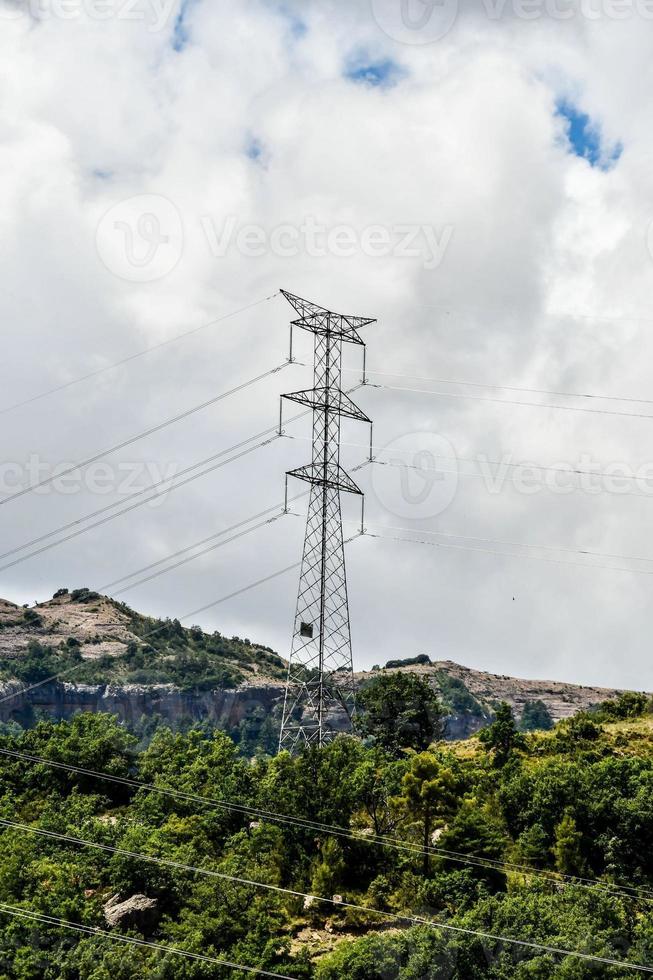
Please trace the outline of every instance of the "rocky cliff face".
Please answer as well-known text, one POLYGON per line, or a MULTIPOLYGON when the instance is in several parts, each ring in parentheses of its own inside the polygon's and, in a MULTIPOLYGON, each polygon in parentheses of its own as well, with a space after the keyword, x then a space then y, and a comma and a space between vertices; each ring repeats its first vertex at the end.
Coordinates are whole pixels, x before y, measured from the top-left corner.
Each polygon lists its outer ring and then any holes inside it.
POLYGON ((237 729, 241 723, 252 716, 277 714, 283 694, 283 685, 271 681, 266 685, 243 685, 231 690, 185 691, 173 685, 147 685, 75 684, 68 682, 53 682, 28 690, 21 682, 11 681, 0 685, 0 722, 16 721, 24 727, 32 726, 39 717, 44 716, 59 720, 68 719, 81 712, 107 712, 115 715, 130 728, 139 728, 147 718, 158 717, 172 728, 178 729, 197 722, 205 722, 227 731, 237 729))
MULTIPOLYGON (((232 665, 239 679, 236 683, 193 686, 187 683, 130 683, 130 666, 123 666, 129 650, 149 649, 154 672, 162 673, 187 650, 206 659, 206 644, 216 639, 176 626, 174 649, 167 645, 154 649, 153 631, 158 629, 124 606, 85 590, 76 593, 60 592, 51 600, 28 609, 0 599, 0 665, 4 679, 0 683, 0 722, 15 721, 26 727, 42 716, 65 720, 82 711, 109 712, 117 716, 132 728, 156 716, 175 729, 201 721, 232 732, 244 724, 254 726, 277 721, 283 696, 283 662, 270 651, 246 641, 220 639, 222 664, 232 665), (46 650, 55 670, 40 670, 37 659, 34 676, 21 674, 21 669, 36 650, 46 650), (67 656, 72 648, 77 654, 80 664, 66 667, 65 675, 56 681, 47 678, 58 671, 58 658, 67 656), (81 683, 74 675, 90 666, 98 676, 98 683, 81 683)), ((496 703, 507 700, 519 718, 527 701, 542 700, 555 722, 619 694, 618 690, 546 681, 526 680, 474 670, 448 660, 393 666, 392 670, 410 671, 424 677, 442 697, 450 712, 446 725, 446 736, 453 739, 468 737, 489 722, 496 703)), ((357 673, 356 682, 362 686, 380 671, 357 673)))
POLYGON ((263 719, 274 714, 283 695, 284 663, 272 651, 244 640, 204 634, 196 628, 184 629, 176 622, 147 620, 123 605, 86 590, 60 591, 49 601, 27 608, 0 599, 0 721, 31 725, 41 716, 65 720, 82 711, 111 712, 132 728, 155 716, 176 729, 199 721, 232 731, 249 718, 263 719), (165 682, 167 675, 174 676, 178 683, 165 682), (144 675, 154 680, 133 680, 144 675))

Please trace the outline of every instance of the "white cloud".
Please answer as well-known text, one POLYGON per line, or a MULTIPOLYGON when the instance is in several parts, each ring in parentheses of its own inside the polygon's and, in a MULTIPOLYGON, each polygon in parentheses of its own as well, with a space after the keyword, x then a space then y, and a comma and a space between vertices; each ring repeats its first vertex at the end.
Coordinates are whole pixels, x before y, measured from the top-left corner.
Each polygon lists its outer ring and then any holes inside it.
MULTIPOLYGON (((652 379, 650 325, 653 307, 649 298, 653 264, 647 245, 650 208, 650 60, 642 20, 521 20, 512 7, 493 21, 482 5, 462 7, 451 31, 430 45, 398 43, 380 29, 368 2, 226 5, 197 0, 184 14, 188 42, 179 53, 172 46, 176 7, 158 31, 155 20, 11 17, 1 25, 0 216, 4 281, 0 299, 5 369, 4 404, 12 403, 284 288, 341 310, 379 316, 367 333, 370 368, 429 377, 647 397, 652 379), (103 264, 96 249, 97 224, 108 210, 137 195, 158 195, 173 204, 183 222, 183 248, 174 269, 152 282, 125 281, 103 264), (625 149, 615 169, 604 173, 567 152, 554 106, 568 96, 625 149), (438 267, 426 269, 423 253, 403 258, 393 246, 374 256, 361 243, 374 225, 392 230, 404 224, 429 225, 446 245, 438 267), (228 219, 261 228, 266 243, 279 227, 298 229, 299 248, 252 256, 231 246, 221 258, 212 252, 205 228, 223 229, 228 219), (406 75, 391 89, 356 84, 342 76, 350 55, 399 64, 406 75), (305 224, 311 220, 328 231, 344 225, 352 230, 353 254, 306 253, 305 224), (253 139, 263 149, 257 160, 246 155, 253 139)), ((648 645, 648 577, 367 539, 350 546, 351 608, 359 665, 420 652, 508 672, 653 688, 648 645)), ((5 459, 22 463, 33 452, 53 462, 83 458, 282 361, 290 312, 279 298, 128 365, 4 416, 5 459)), ((308 458, 306 441, 279 442, 177 492, 155 509, 144 508, 4 573, 0 593, 21 601, 45 596, 61 585, 100 585, 281 499, 284 471, 308 458)), ((374 420, 379 445, 412 432, 432 431, 449 440, 460 454, 577 464, 584 452, 600 463, 649 461, 651 420, 525 408, 370 389, 355 395, 374 420)), ((455 499, 443 515, 415 527, 490 538, 653 557, 648 500, 638 496, 486 493, 479 478, 461 478, 455 499)), ((159 614, 182 614, 300 557, 302 521, 292 517, 124 596, 132 605, 159 614)), ((116 459, 186 466, 275 422, 278 392, 308 386, 310 369, 293 366, 270 381, 128 449, 116 459)), ((286 652, 297 578, 290 575, 203 616, 204 625, 256 637, 286 652)), ((5 550, 102 505, 107 498, 33 494, 0 508, 5 550)), ((384 510, 363 470, 369 524, 407 524, 384 510)), ((347 425, 347 442, 365 443, 366 432, 347 425)), ((363 450, 347 448, 347 463, 356 464, 363 450)), ((356 520, 355 502, 346 501, 347 519, 356 520)), ((590 403, 626 412, 627 404, 590 403)))

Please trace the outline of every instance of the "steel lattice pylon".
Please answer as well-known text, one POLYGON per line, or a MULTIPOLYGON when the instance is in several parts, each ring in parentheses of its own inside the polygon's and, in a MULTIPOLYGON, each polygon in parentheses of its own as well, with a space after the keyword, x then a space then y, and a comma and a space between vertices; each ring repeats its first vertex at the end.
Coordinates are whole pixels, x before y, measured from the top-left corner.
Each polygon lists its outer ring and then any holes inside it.
POLYGON ((313 416, 313 447, 311 463, 286 474, 311 484, 309 504, 294 629, 287 679, 279 748, 293 750, 306 745, 322 745, 331 740, 343 724, 334 729, 334 716, 344 713, 350 728, 355 706, 352 655, 340 498, 341 491, 362 495, 362 491, 340 465, 340 429, 342 416, 370 423, 369 419, 341 389, 343 342, 365 346, 357 330, 375 319, 336 314, 282 290, 283 294, 300 316, 291 322, 291 360, 292 356, 292 327, 299 327, 314 334, 314 388, 281 396, 310 408, 313 416))

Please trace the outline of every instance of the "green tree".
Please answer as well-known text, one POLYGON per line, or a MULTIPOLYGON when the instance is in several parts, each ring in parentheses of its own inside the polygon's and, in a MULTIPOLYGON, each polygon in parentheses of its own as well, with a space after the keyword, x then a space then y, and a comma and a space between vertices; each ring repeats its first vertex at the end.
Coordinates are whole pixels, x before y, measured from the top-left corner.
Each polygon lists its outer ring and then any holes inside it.
MULTIPOLYGON (((483 807, 477 798, 472 798, 465 801, 438 841, 438 846, 448 851, 473 855, 494 861, 502 857, 507 841, 506 836, 501 827, 489 813, 487 807, 483 807)), ((498 887, 504 884, 503 872, 489 869, 483 873, 484 878, 493 885, 498 887)), ((456 868, 461 867, 455 863, 456 868)))
POLYGON ((360 807, 355 815, 357 824, 371 827, 375 835, 387 835, 395 829, 395 817, 392 806, 392 799, 399 794, 405 767, 405 760, 396 760, 387 756, 381 749, 376 747, 367 751, 353 772, 352 778, 356 799, 360 807))
POLYGON ((529 732, 537 730, 552 730, 554 722, 550 713, 544 702, 538 699, 534 701, 527 701, 524 706, 521 718, 520 717, 519 728, 522 732, 529 732))
POLYGON ((443 712, 438 698, 428 683, 416 674, 400 672, 380 675, 369 682, 360 693, 358 699, 362 712, 359 721, 359 728, 362 734, 372 736, 377 744, 396 756, 406 749, 423 750, 443 735, 443 712))
POLYGON ((411 757, 409 770, 404 776, 402 782, 402 792, 397 802, 408 818, 410 824, 418 830, 419 839, 424 849, 422 867, 423 875, 428 876, 430 864, 428 848, 431 844, 431 837, 437 818, 451 814, 455 809, 457 802, 457 781, 452 769, 446 766, 435 756, 427 751, 411 757))
POLYGON ((494 752, 494 762, 497 767, 501 767, 506 764, 515 749, 523 746, 524 742, 523 737, 518 732, 511 707, 506 702, 502 702, 497 709, 494 722, 479 733, 479 740, 494 752))
POLYGON ((342 848, 336 839, 328 837, 321 842, 320 849, 320 858, 313 872, 311 883, 311 891, 316 895, 329 898, 337 891, 341 884, 346 870, 346 866, 343 856, 342 848))
POLYGON ((531 864, 536 867, 543 867, 547 864, 550 857, 550 841, 541 823, 537 822, 527 828, 519 837, 517 842, 518 846, 519 863, 531 864))
POLYGON ((351 942, 340 943, 332 953, 320 959, 316 968, 316 980, 462 980, 463 974, 459 973, 455 965, 455 954, 446 938, 432 929, 422 927, 409 930, 400 935, 370 935, 351 942))
POLYGON ((555 839, 553 849, 555 860, 556 868, 561 874, 570 875, 583 875, 586 871, 586 864, 583 856, 582 841, 582 835, 577 828, 576 822, 571 812, 567 811, 555 829, 555 839))
MULTIPOLYGON (((641 729, 603 730, 585 714, 532 741, 531 752, 490 771, 488 761, 499 751, 513 753, 519 737, 504 710, 508 735, 485 746, 476 740, 394 755, 349 736, 295 756, 244 759, 231 739, 206 727, 174 734, 162 724, 147 750, 135 743, 126 727, 108 715, 80 715, 66 723, 39 722, 31 731, 0 735, 0 747, 57 763, 59 768, 0 753, 0 903, 104 929, 103 907, 109 895, 143 893, 157 900, 156 918, 129 926, 131 933, 193 952, 304 980, 584 980, 627 976, 626 963, 651 963, 653 919, 645 897, 653 886, 653 755, 651 739, 641 729), (545 951, 433 928, 376 930, 380 921, 372 908, 398 914, 424 914, 463 929, 582 951, 623 961, 625 968, 548 955, 545 951), (504 861, 630 888, 626 899, 614 888, 588 888, 568 880, 556 882, 499 870, 504 861), (315 947, 310 927, 329 918, 341 934, 331 951, 315 947), (305 892, 328 897, 340 891, 362 909, 304 906, 305 892), (488 859, 462 865, 449 854, 428 861, 427 848, 435 841, 437 848, 488 859), (225 876, 219 879, 180 870, 185 864, 225 876), (424 845, 424 865, 416 867, 414 844, 424 845), (59 840, 57 834, 95 843, 99 848, 59 840), (402 838, 399 842, 371 840, 372 834, 402 838), (350 943, 344 933, 369 932, 350 943), (176 863, 162 865, 139 854, 176 863), (87 775, 68 766, 96 771, 87 775)), ((0 915, 0 980, 230 980, 235 971, 140 949, 118 948, 96 937, 0 915)))

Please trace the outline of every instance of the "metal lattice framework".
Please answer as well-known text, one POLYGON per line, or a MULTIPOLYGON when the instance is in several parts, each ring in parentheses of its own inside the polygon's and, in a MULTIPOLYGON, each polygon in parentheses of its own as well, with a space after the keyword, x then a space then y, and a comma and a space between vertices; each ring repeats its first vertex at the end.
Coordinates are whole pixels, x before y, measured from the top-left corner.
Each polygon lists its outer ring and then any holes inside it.
POLYGON ((342 491, 362 496, 362 491, 340 465, 340 429, 342 416, 370 423, 369 419, 341 388, 343 342, 365 346, 357 330, 375 319, 336 314, 287 292, 281 292, 300 316, 291 322, 291 360, 292 356, 292 328, 297 327, 314 333, 314 388, 281 396, 311 409, 313 418, 312 462, 286 474, 309 483, 311 487, 293 638, 289 664, 279 748, 293 751, 304 745, 323 745, 343 729, 343 710, 346 727, 350 728, 355 706, 352 653, 340 497, 342 491))

